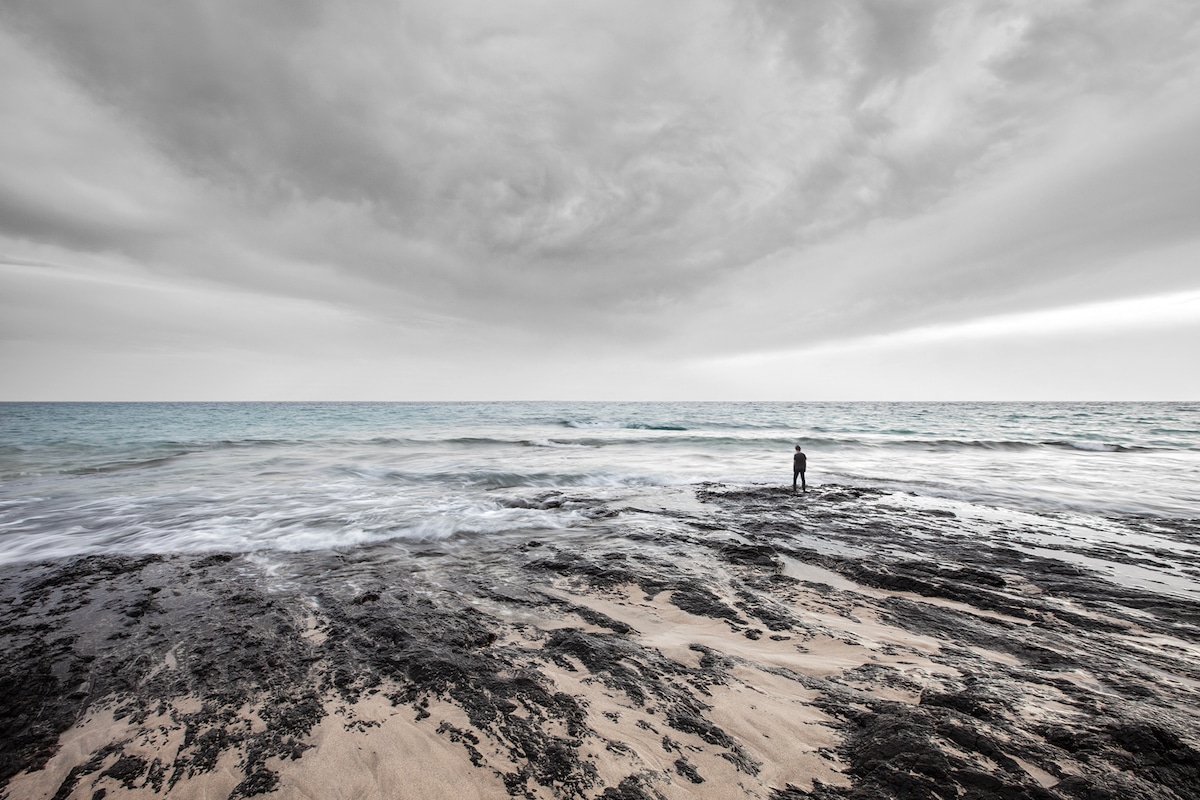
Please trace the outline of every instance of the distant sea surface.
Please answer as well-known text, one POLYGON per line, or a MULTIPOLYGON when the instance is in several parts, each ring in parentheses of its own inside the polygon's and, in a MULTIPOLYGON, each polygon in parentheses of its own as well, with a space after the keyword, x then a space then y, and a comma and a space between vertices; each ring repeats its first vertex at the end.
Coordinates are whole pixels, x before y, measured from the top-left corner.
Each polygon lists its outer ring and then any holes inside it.
POLYGON ((629 498, 706 483, 790 485, 792 448, 801 443, 809 457, 808 484, 867 487, 976 508, 1102 519, 1113 515, 1193 519, 1200 517, 1200 403, 520 403, 12 403, 0 404, 0 564, 92 554, 307 551, 585 529, 598 523, 587 505, 555 501, 555 496, 597 498, 615 507, 629 498))

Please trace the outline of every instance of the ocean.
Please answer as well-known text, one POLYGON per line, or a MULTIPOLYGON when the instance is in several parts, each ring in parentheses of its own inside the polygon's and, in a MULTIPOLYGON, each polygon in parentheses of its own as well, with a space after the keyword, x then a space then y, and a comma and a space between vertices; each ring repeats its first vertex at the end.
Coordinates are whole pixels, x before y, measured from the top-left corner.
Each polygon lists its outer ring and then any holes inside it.
POLYGON ((492 402, 468 403, 0 403, 0 563, 102 554, 304 551, 335 550, 384 543, 478 540, 534 532, 584 532, 610 524, 593 503, 612 508, 703 484, 790 485, 791 454, 798 442, 808 454, 808 486, 870 487, 952 508, 1065 515, 1100 528, 1112 516, 1200 518, 1200 405, 1191 403, 607 403, 492 402))

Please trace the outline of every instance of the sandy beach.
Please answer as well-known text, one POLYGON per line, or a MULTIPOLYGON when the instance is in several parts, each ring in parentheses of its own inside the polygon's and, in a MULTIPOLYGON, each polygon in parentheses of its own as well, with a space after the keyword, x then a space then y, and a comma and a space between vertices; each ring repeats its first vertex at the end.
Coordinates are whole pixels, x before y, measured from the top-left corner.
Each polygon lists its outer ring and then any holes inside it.
POLYGON ((950 506, 903 495, 828 485, 798 496, 777 487, 709 485, 651 492, 620 507, 564 492, 509 492, 509 504, 568 505, 607 523, 604 535, 534 535, 328 552, 89 558, 8 566, 0 574, 3 668, 0 678, 0 796, 7 798, 570 798, 1164 798, 1200 797, 1200 603, 1192 592, 1200 575, 1195 522, 1133 517, 1111 519, 1107 537, 1073 538, 1067 514, 963 518, 950 506), (1149 551, 1139 531, 1180 541, 1178 552, 1149 551))

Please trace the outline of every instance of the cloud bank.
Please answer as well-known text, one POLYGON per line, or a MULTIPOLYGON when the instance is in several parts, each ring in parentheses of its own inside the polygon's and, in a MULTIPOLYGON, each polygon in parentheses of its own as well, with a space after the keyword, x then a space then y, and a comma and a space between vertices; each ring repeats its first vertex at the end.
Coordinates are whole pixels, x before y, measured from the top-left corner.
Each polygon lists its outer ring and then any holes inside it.
MULTIPOLYGON (((44 2, 9 0, 0 12, 0 355, 10 375, 7 397, 614 397, 697 396, 825 397, 821 385, 845 396, 994 396, 994 382, 954 380, 964 346, 940 348, 973 321, 1058 313, 1081 333, 1080 311, 1132 297, 1149 309, 1200 287, 1200 103, 1200 9, 1190 0, 1087 2, 581 2, 204 1, 44 2), (920 348, 911 373, 874 382, 863 346, 920 348), (828 347, 842 348, 843 362, 821 362, 819 381, 778 377, 828 347), (762 376, 742 369, 782 358, 762 376), (941 331, 936 343, 910 332, 941 331)), ((993 361, 1018 396, 1040 396, 1036 349, 993 361)), ((1200 345, 1197 320, 1171 316, 1171 325, 1135 329, 1139 340, 1200 345)), ((1197 392, 1181 369, 1138 374, 1144 396, 1197 392)), ((1074 353, 1063 326, 1010 331, 1074 353)), ((1105 394, 1105 386, 1082 378, 1057 393, 1105 394)))

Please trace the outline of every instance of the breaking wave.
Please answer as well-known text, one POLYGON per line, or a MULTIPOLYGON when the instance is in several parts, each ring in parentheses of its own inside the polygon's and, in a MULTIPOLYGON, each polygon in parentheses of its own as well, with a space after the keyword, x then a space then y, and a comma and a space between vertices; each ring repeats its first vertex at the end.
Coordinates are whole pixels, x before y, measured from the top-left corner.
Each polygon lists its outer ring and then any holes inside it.
POLYGON ((592 420, 575 420, 562 420, 558 423, 563 427, 588 429, 592 428, 603 429, 650 430, 673 431, 683 431, 690 430, 687 426, 675 423, 663 423, 657 424, 637 422, 616 422, 592 420))

